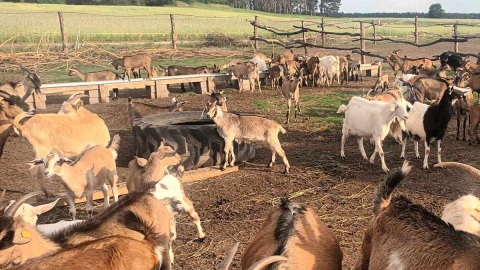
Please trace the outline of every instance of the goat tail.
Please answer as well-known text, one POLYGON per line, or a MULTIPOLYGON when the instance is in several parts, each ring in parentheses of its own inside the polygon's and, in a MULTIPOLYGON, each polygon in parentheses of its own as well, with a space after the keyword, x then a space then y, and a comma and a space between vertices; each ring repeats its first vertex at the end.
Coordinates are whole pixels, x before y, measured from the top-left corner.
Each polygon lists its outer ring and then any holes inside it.
POLYGON ((338 114, 343 113, 345 112, 348 107, 347 106, 342 104, 338 109, 336 113, 338 114))
POLYGON ((113 138, 108 148, 111 151, 114 158, 115 159, 116 159, 118 155, 118 151, 120 142, 120 138, 119 134, 116 134, 113 138))
POLYGON ((389 174, 385 180, 381 181, 377 190, 374 200, 373 211, 376 216, 382 209, 387 208, 390 203, 390 197, 392 193, 395 188, 406 176, 410 171, 412 167, 408 161, 405 161, 401 169, 393 173, 389 174))
POLYGON ((279 130, 282 134, 286 134, 287 132, 280 124, 279 126, 279 130))

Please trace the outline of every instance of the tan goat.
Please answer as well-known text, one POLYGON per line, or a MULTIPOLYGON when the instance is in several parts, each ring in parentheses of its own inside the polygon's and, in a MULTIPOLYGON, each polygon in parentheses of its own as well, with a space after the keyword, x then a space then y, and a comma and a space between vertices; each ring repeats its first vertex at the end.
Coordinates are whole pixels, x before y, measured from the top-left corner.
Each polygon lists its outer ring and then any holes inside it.
POLYGON ((294 112, 295 122, 297 117, 297 112, 299 115, 300 111, 300 88, 302 80, 299 76, 293 75, 294 76, 287 77, 284 81, 282 87, 282 93, 284 97, 286 100, 287 104, 286 123, 288 124, 289 123, 291 107, 293 100, 294 108, 294 112))
POLYGON ((164 175, 169 166, 174 166, 180 164, 182 158, 174 151, 172 147, 164 145, 163 141, 162 141, 156 151, 151 153, 148 160, 140 157, 136 157, 131 161, 129 163, 129 174, 126 183, 128 191, 130 192, 143 190, 145 186, 152 182, 157 183, 164 175))
POLYGON ((181 101, 175 97, 171 99, 172 104, 168 106, 159 106, 151 104, 148 104, 140 102, 133 102, 129 96, 127 106, 127 115, 130 126, 133 127, 134 120, 150 115, 168 112, 183 111, 185 105, 188 101, 181 101))
POLYGON ((285 152, 282 148, 278 136, 278 132, 286 133, 286 130, 279 124, 272 120, 257 116, 244 116, 226 112, 223 112, 221 107, 214 101, 207 106, 207 117, 211 118, 215 122, 219 135, 224 138, 225 144, 224 148, 225 160, 222 170, 226 169, 227 165, 233 166, 235 162, 235 156, 233 146, 233 141, 263 142, 267 143, 272 152, 271 160, 268 167, 273 167, 275 160, 276 154, 281 156, 285 165, 285 174, 289 173, 290 164, 287 159, 285 152), (231 161, 228 160, 231 153, 231 161))
POLYGON ((258 66, 256 63, 250 62, 244 62, 242 63, 238 63, 234 65, 228 66, 228 70, 233 73, 236 78, 237 78, 239 86, 239 93, 243 92, 244 91, 243 86, 243 81, 244 79, 248 79, 250 84, 250 90, 252 94, 255 90, 255 83, 259 84, 258 85, 259 91, 261 94, 261 89, 259 77, 259 71, 258 66))
POLYGON ((393 59, 392 60, 398 64, 403 73, 407 73, 405 72, 410 69, 414 66, 418 66, 423 65, 424 68, 430 68, 434 67, 432 61, 426 58, 415 59, 413 60, 408 60, 400 57, 397 52, 395 52, 390 53, 390 54, 393 59))
POLYGON ((279 255, 287 258, 288 261, 278 262, 273 265, 273 269, 292 269, 313 270, 318 269, 327 270, 342 269, 342 262, 343 256, 338 241, 333 233, 319 218, 313 210, 296 203, 292 203, 287 200, 282 200, 279 210, 272 211, 264 222, 261 229, 255 236, 246 249, 242 256, 241 263, 241 269, 247 269, 255 263, 268 256, 279 255))
POLYGON ((35 160, 30 163, 33 165, 45 164, 45 176, 49 178, 54 175, 60 176, 67 190, 67 197, 69 205, 69 210, 74 221, 76 217, 75 198, 82 198, 84 195, 87 199, 86 208, 90 218, 93 214, 93 193, 96 188, 100 187, 104 196, 104 208, 109 207, 109 199, 107 181, 111 186, 115 202, 118 201, 118 196, 117 185, 118 179, 115 160, 117 157, 117 153, 119 146, 120 138, 118 134, 114 136, 109 147, 100 146, 96 146, 89 148, 81 153, 74 162, 55 150, 42 159, 35 160))
POLYGON ((389 88, 388 87, 389 76, 390 75, 386 74, 378 78, 373 87, 372 86, 373 91, 377 91, 380 87, 382 90, 382 92, 389 88))
POLYGON ((269 68, 269 79, 270 77, 272 87, 275 91, 278 90, 278 89, 281 84, 282 79, 283 81, 284 75, 283 67, 279 65, 275 65, 269 68))
POLYGON ((76 76, 81 80, 85 82, 98 81, 103 81, 116 80, 121 79, 120 75, 115 73, 116 72, 106 70, 104 71, 92 72, 84 73, 79 70, 75 68, 70 68, 68 72, 69 77, 70 76, 76 76))
POLYGON ((116 59, 111 63, 115 68, 117 71, 119 66, 124 67, 125 71, 124 72, 124 79, 127 78, 130 82, 130 73, 133 69, 138 68, 140 69, 143 68, 147 71, 148 75, 148 79, 152 79, 151 68, 151 57, 147 55, 143 54, 137 54, 139 55, 126 56, 120 59, 116 59))
MULTIPOLYGON (((200 74, 206 74, 211 73, 211 70, 206 66, 191 67, 185 66, 176 65, 172 65, 165 68, 161 66, 159 66, 163 68, 168 71, 167 72, 168 76, 189 75, 200 74)), ((186 91, 183 83, 181 83, 181 87, 182 93, 186 91)), ((193 83, 189 82, 189 86, 191 91, 193 89, 192 84, 193 83)), ((215 64, 214 69, 216 69, 216 65, 215 64)))
POLYGON ((173 262, 171 255, 172 254, 171 225, 172 215, 169 201, 160 201, 151 194, 147 193, 131 193, 121 197, 117 203, 90 219, 71 226, 48 238, 41 234, 33 227, 19 218, 12 218, 20 205, 30 198, 39 194, 38 192, 24 196, 0 216, 0 240, 8 245, 0 253, 0 267, 13 263, 17 265, 22 264, 30 260, 38 259, 60 251, 88 243, 88 242, 112 236, 120 236, 127 237, 142 241, 146 239, 153 244, 155 252, 162 265, 162 269, 171 269, 173 262), (15 235, 15 238, 4 237, 9 235, 15 235))

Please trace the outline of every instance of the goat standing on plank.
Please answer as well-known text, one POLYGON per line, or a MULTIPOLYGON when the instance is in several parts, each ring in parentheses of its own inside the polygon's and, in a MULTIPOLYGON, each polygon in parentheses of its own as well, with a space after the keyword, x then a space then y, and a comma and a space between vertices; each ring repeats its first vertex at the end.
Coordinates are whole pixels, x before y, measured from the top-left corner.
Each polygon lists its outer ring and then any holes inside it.
POLYGON ((299 106, 300 98, 300 88, 302 81, 299 74, 296 74, 291 76, 285 80, 282 86, 282 93, 287 102, 287 106, 286 121, 287 125, 289 122, 290 115, 292 100, 294 104, 294 108, 295 114, 294 112, 295 121, 297 117, 297 113, 300 113, 300 104, 299 106))
POLYGON ((124 67, 124 79, 127 78, 129 82, 130 80, 130 73, 133 69, 138 68, 140 69, 143 68, 147 71, 148 75, 148 79, 152 79, 151 68, 151 57, 143 54, 137 54, 139 55, 126 56, 120 59, 113 60, 111 64, 115 67, 117 71, 119 66, 124 67))
POLYGON ((285 174, 289 173, 290 164, 287 159, 285 152, 282 148, 278 136, 278 132, 286 133, 286 130, 279 124, 272 120, 256 116, 244 116, 226 112, 223 112, 220 106, 215 100, 207 106, 207 117, 211 118, 215 122, 219 135, 224 138, 225 144, 224 150, 225 154, 225 164, 221 167, 224 171, 229 163, 229 155, 231 154, 230 166, 233 166, 235 162, 235 156, 233 146, 234 141, 241 142, 245 141, 250 142, 266 142, 271 150, 272 152, 271 162, 269 163, 268 167, 273 167, 274 163, 275 163, 276 153, 281 156, 285 165, 285 174))
POLYGON ((272 269, 291 269, 314 270, 318 269, 327 270, 334 270, 341 269, 343 256, 338 241, 333 233, 318 217, 313 210, 296 203, 292 203, 283 199, 279 209, 272 212, 263 223, 262 227, 248 246, 242 256, 241 265, 241 269, 246 269, 267 256, 273 256, 277 255, 285 257, 287 260, 283 262, 278 262, 273 265, 272 269))
POLYGON ((456 230, 453 226, 445 222, 420 205, 416 205, 404 196, 391 197, 391 195, 395 188, 405 178, 407 173, 411 170, 411 166, 406 161, 400 171, 390 174, 385 180, 380 183, 374 198, 373 210, 374 216, 372 221, 365 232, 360 255, 353 269, 358 270, 369 269, 373 270, 388 269, 454 269, 471 270, 478 269, 480 262, 480 237, 466 232, 456 230))
POLYGON ((118 199, 117 185, 118 179, 115 160, 117 156, 120 138, 118 134, 114 136, 109 147, 97 146, 88 149, 81 153, 74 162, 57 151, 53 151, 43 159, 32 161, 33 165, 45 164, 45 174, 48 179, 54 175, 60 176, 67 190, 67 197, 69 204, 69 210, 74 221, 76 216, 75 202, 75 198, 87 197, 86 209, 91 218, 93 214, 93 191, 100 186, 104 196, 104 205, 106 209, 109 205, 109 199, 107 181, 111 185, 115 203, 118 199))
POLYGON ((439 103, 430 106, 416 101, 409 112, 409 117, 406 122, 406 135, 403 140, 402 146, 402 150, 400 158, 405 158, 405 150, 407 141, 409 138, 414 140, 415 146, 415 154, 417 158, 420 158, 418 147, 419 141, 425 141, 425 155, 423 165, 423 169, 428 169, 428 159, 430 152, 430 144, 433 140, 437 140, 437 155, 438 163, 441 163, 441 142, 445 134, 452 115, 452 104, 456 102, 456 101, 471 90, 468 88, 461 88, 453 86, 449 86, 447 91, 445 91, 439 103))
POLYGON ((353 97, 350 101, 347 106, 341 105, 337 113, 345 111, 345 117, 342 130, 341 153, 341 157, 345 159, 344 145, 349 136, 353 135, 358 136, 357 140, 361 154, 364 160, 368 160, 363 145, 363 138, 369 138, 375 142, 375 149, 369 161, 373 164, 377 153, 379 154, 384 172, 388 173, 389 170, 385 163, 382 142, 389 133, 391 124, 395 119, 399 120, 401 129, 405 131, 405 122, 409 115, 407 111, 407 103, 404 99, 396 100, 387 103, 379 101, 371 101, 358 97, 353 97))

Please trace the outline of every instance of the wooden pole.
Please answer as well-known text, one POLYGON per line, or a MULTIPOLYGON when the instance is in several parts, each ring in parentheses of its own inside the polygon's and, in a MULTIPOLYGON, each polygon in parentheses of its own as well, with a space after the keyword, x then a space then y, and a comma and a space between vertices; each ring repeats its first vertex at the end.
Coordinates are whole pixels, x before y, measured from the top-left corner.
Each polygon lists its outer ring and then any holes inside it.
POLYGON ((254 44, 254 49, 257 50, 258 48, 258 44, 257 37, 258 39, 257 30, 257 25, 256 27, 258 20, 258 16, 255 16, 254 34, 254 39, 255 37, 254 44))
POLYGON ((175 25, 174 16, 172 15, 170 15, 171 25, 171 35, 172 47, 173 49, 177 49, 177 45, 176 45, 178 34, 177 36, 175 25))
POLYGON ((322 18, 321 23, 321 29, 322 31, 321 36, 322 42, 322 46, 325 46, 325 35, 324 33, 325 29, 324 18, 322 18))
POLYGON ((62 39, 63 48, 63 52, 68 53, 68 35, 65 30, 63 15, 61 12, 58 12, 60 27, 62 39))
POLYGON ((458 20, 453 26, 453 36, 455 40, 454 47, 454 52, 458 52, 458 44, 457 40, 458 36, 458 20))
POLYGON ((373 24, 373 33, 375 41, 374 39, 374 45, 378 44, 377 43, 376 38, 377 38, 376 31, 376 26, 377 25, 373 24))
POLYGON ((418 16, 415 16, 415 34, 414 32, 415 38, 414 36, 415 40, 415 44, 418 44, 419 40, 418 24, 418 16))
MULTIPOLYGON (((303 43, 306 44, 306 32, 302 32, 303 43)), ((304 50, 305 54, 309 54, 307 52, 307 47, 308 46, 304 45, 304 50)), ((301 22, 302 28, 303 31, 304 29, 304 21, 301 22)))
MULTIPOLYGON (((364 41, 365 35, 365 31, 364 26, 362 20, 360 23, 360 40, 361 44, 360 44, 362 52, 363 51, 365 51, 365 39, 364 41)), ((366 63, 366 58, 364 54, 362 54, 361 57, 361 63, 364 64, 366 63)))

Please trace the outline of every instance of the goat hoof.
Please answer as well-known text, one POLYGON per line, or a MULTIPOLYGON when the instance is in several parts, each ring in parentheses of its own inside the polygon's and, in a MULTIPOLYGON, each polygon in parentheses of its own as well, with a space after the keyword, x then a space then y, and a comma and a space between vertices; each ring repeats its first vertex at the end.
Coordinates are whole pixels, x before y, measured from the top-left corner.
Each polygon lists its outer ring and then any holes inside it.
POLYGON ((203 243, 206 237, 201 237, 203 238, 197 238, 192 241, 198 243, 203 243))
POLYGON ((289 170, 286 169, 284 172, 284 175, 288 175, 289 174, 289 170))

